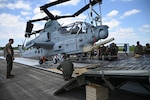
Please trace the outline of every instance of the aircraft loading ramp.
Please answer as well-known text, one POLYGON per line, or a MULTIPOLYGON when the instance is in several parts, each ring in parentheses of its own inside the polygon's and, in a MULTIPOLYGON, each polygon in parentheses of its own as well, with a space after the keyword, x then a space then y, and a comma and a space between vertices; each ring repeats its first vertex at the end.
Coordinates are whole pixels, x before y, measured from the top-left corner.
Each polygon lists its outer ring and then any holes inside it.
MULTIPOLYGON (((91 70, 84 73, 80 76, 77 77, 73 79, 69 82, 63 86, 54 93, 56 95, 62 92, 70 90, 70 89, 91 83, 93 83, 101 85, 105 87, 109 88, 109 94, 121 93, 122 90, 124 95, 125 94, 130 94, 130 98, 126 95, 123 96, 125 97, 121 97, 121 100, 133 100, 133 98, 137 100, 149 100, 150 98, 150 55, 145 55, 143 56, 136 58, 133 57, 128 59, 106 63, 95 67, 95 69, 91 69, 91 70)), ((110 100, 115 100, 116 97, 112 95, 112 97, 110 94, 109 99, 110 100)), ((118 98, 120 97, 119 95, 118 98)))
POLYGON ((37 98, 37 100, 42 100, 41 96, 44 96, 44 98, 52 98, 56 100, 61 98, 62 94, 65 94, 63 98, 68 97, 66 98, 71 100, 74 98, 73 100, 79 100, 78 97, 82 100, 86 99, 85 98, 85 94, 82 92, 86 92, 80 87, 93 83, 100 85, 109 89, 109 99, 107 100, 134 100, 132 99, 141 100, 149 100, 150 96, 150 55, 146 55, 136 58, 133 57, 126 59, 118 61, 108 62, 106 61, 97 63, 92 66, 87 68, 88 70, 81 75, 74 78, 68 82, 64 81, 61 75, 53 73, 45 72, 44 71, 28 67, 20 67, 21 65, 14 63, 14 69, 13 70, 15 74, 15 78, 7 80, 8 79, 4 79, 5 71, 4 63, 3 59, 1 65, 2 66, 0 72, 1 72, 0 83, 1 87, 0 92, 4 97, 2 97, 2 99, 8 100, 14 98, 16 98, 13 100, 19 100, 20 97, 17 96, 19 90, 20 91, 20 95, 24 94, 25 95, 21 97, 25 99, 23 100, 26 100, 26 97, 29 98, 37 98), (8 96, 2 92, 6 89, 7 94, 8 92, 12 94, 8 98, 4 96, 8 96), (72 90, 77 89, 78 90, 83 94, 79 95, 81 93, 75 92, 75 94, 74 95, 72 91, 72 90), (12 85, 11 86, 8 84, 12 83, 12 85), (69 91, 70 92, 65 92, 65 91, 69 91), (15 92, 13 92, 14 90, 15 88, 15 92), (56 95, 56 97, 54 96, 52 95, 56 95), (18 88, 15 87, 20 87, 18 88), (69 93, 70 95, 67 94, 69 93))

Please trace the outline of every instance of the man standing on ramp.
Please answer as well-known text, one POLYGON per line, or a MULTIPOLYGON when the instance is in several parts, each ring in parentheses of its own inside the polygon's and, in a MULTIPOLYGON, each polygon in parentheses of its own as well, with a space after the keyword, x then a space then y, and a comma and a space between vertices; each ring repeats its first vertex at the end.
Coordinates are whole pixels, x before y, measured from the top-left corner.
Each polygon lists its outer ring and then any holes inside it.
POLYGON ((12 43, 13 45, 14 41, 11 37, 11 39, 9 39, 9 43, 6 44, 4 51, 4 57, 6 57, 7 65, 7 70, 6 77, 9 78, 13 78, 14 76, 15 75, 11 75, 11 72, 13 67, 14 53, 13 49, 11 45, 12 43))

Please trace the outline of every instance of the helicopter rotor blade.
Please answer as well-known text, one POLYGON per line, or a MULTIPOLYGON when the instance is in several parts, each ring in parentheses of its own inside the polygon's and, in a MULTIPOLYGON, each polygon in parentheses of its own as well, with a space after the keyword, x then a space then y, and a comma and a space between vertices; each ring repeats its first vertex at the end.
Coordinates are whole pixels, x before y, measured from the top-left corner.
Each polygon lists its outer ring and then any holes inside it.
POLYGON ((102 0, 96 0, 90 1, 90 3, 86 5, 82 8, 72 15, 62 16, 55 16, 47 10, 47 8, 52 6, 55 5, 65 2, 69 1, 71 0, 59 0, 52 2, 48 4, 46 4, 40 7, 40 10, 44 11, 48 16, 50 19, 55 20, 62 18, 73 17, 75 17, 79 15, 83 12, 88 9, 90 5, 92 6, 98 3, 102 3, 102 0))
POLYGON ((71 0, 58 0, 47 4, 44 4, 46 5, 39 7, 43 9, 44 8, 45 9, 52 6, 65 2, 69 1, 71 0))
POLYGON ((55 19, 54 15, 47 10, 47 8, 61 3, 66 2, 71 0, 58 0, 53 2, 52 2, 44 5, 40 7, 40 10, 45 12, 48 16, 50 19, 55 19))
POLYGON ((72 15, 62 16, 57 16, 54 18, 52 19, 57 19, 71 17, 75 17, 79 15, 90 7, 90 5, 93 6, 98 3, 102 3, 102 0, 92 0, 94 1, 90 1, 90 3, 86 5, 82 8, 72 15))
POLYGON ((45 16, 45 17, 37 19, 30 20, 27 22, 34 22, 46 20, 47 21, 49 19, 48 16, 45 16))

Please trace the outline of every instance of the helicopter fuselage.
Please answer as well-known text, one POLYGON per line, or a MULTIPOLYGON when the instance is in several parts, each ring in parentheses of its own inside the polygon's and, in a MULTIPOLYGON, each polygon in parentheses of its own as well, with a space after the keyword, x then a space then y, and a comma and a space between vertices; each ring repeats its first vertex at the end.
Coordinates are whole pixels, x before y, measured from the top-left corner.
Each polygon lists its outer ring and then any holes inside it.
POLYGON ((100 39, 104 39, 108 37, 108 26, 104 25, 97 26, 95 27, 85 22, 76 22, 71 24, 67 26, 62 27, 56 22, 58 21, 48 21, 45 25, 44 29, 38 33, 40 34, 32 40, 26 43, 26 48, 30 48, 33 47, 35 51, 37 48, 37 55, 44 56, 49 56, 63 53, 70 54, 76 54, 84 52, 83 49, 84 47, 88 46, 92 46, 96 41, 100 39))

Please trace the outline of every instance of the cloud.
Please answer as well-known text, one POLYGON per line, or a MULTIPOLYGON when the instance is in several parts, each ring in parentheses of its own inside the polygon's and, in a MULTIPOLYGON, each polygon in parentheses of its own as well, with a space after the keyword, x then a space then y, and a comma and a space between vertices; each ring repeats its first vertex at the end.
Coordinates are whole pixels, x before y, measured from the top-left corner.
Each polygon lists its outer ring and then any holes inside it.
POLYGON ((112 17, 117 15, 118 13, 118 11, 117 10, 113 10, 107 14, 107 17, 112 17))
POLYGON ((60 19, 58 20, 61 25, 67 25, 77 21, 84 21, 85 20, 87 16, 83 14, 80 14, 80 15, 76 17, 66 18, 60 19))
POLYGON ((36 7, 36 9, 35 7, 33 11, 34 15, 30 20, 33 19, 44 18, 42 17, 48 16, 43 12, 41 12, 39 7, 36 7))
POLYGON ((134 33, 134 29, 132 28, 121 28, 117 29, 116 33, 119 34, 123 34, 127 36, 128 33, 134 33))
MULTIPOLYGON (((73 0, 65 2, 61 4, 59 5, 61 6, 66 6, 71 5, 75 6, 81 1, 79 0, 73 0)), ((50 0, 50 2, 57 1, 55 0, 50 0)))
POLYGON ((107 22, 103 22, 103 25, 108 25, 109 27, 109 28, 113 29, 119 26, 120 22, 119 21, 115 19, 111 19, 111 20, 107 22))
POLYGON ((134 1, 132 0, 123 0, 121 1, 127 2, 134 1))
POLYGON ((57 10, 51 10, 53 11, 49 11, 55 16, 58 15, 58 16, 62 14, 61 11, 57 10))
POLYGON ((109 0, 113 2, 117 0, 109 0))
MULTIPOLYGON (((121 1, 126 2, 132 1, 134 0, 123 0, 121 1)), ((116 0, 109 0, 113 2, 116 1, 118 1, 116 0)), ((119 1, 121 0, 118 0, 119 1)))
MULTIPOLYGON (((131 38, 129 39, 137 37, 135 33, 133 28, 118 28, 113 32, 110 34, 116 38, 122 39, 128 39, 131 38)), ((126 41, 127 41, 128 40, 126 40, 126 41)))
POLYGON ((36 14, 42 13, 40 10, 39 6, 38 6, 34 8, 33 13, 36 14))
POLYGON ((21 11, 21 15, 25 15, 24 16, 32 14, 30 13, 32 12, 21 11))
POLYGON ((143 33, 147 33, 150 34, 150 25, 148 24, 143 25, 141 28, 138 29, 143 33))
POLYGON ((145 28, 150 28, 150 25, 146 24, 141 27, 145 28))
POLYGON ((14 9, 18 9, 31 10, 30 4, 27 3, 23 1, 17 0, 17 2, 13 3, 8 2, 10 3, 4 2, 3 1, 0 5, 0 8, 8 8, 14 10, 14 9))
POLYGON ((113 42, 118 43, 130 43, 130 45, 134 44, 136 39, 137 41, 139 37, 137 35, 133 28, 118 28, 120 27, 116 28, 115 30, 111 31, 109 31, 109 37, 114 37, 115 39, 115 41, 113 42))
POLYGON ((11 14, 2 13, 1 15, 0 13, 0 31, 1 29, 0 34, 1 38, 6 39, 8 39, 10 37, 21 38, 23 36, 25 28, 25 23, 24 18, 23 20, 20 16, 16 16, 11 14))
POLYGON ((134 9, 132 10, 127 11, 119 18, 124 18, 138 13, 140 12, 140 10, 134 9))

